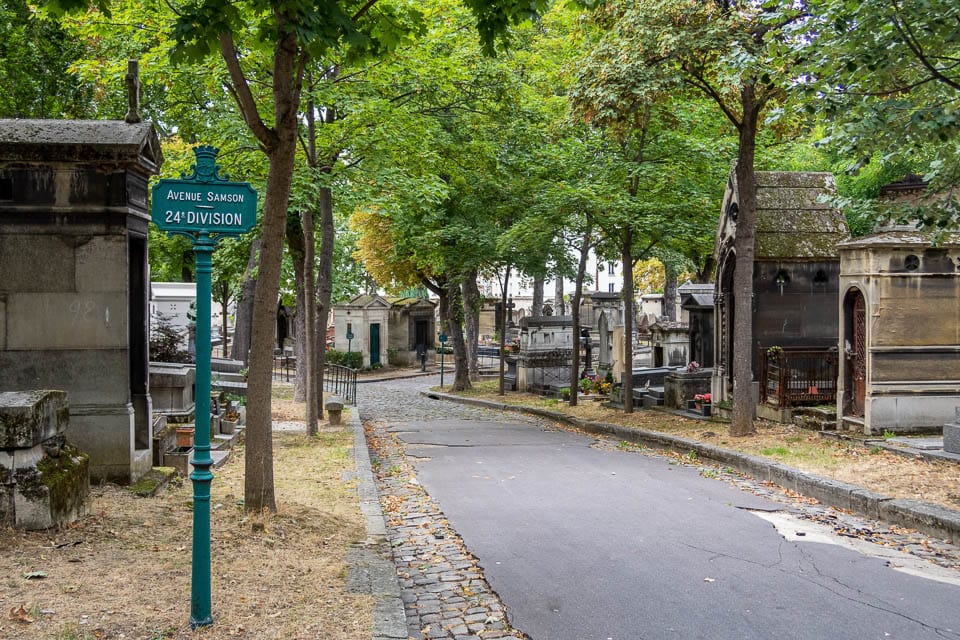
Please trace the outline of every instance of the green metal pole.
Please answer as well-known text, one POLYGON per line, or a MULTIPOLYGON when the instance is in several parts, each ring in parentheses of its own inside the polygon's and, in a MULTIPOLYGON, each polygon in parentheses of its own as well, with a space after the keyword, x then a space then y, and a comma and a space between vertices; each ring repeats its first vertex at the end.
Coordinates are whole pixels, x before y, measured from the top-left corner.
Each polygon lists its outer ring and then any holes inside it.
POLYGON ((212 254, 216 244, 208 234, 201 232, 193 241, 197 271, 195 413, 194 454, 192 462, 194 469, 190 477, 193 483, 193 530, 191 610, 190 624, 193 629, 212 625, 211 600, 210 503, 213 461, 210 454, 210 428, 211 292, 212 254))

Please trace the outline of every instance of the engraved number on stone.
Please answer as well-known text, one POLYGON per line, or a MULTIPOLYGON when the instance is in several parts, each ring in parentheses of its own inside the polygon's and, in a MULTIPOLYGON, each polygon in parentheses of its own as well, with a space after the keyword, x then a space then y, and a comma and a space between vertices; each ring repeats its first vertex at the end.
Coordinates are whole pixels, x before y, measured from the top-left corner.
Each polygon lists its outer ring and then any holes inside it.
POLYGON ((70 308, 70 312, 73 316, 74 323, 82 320, 84 321, 89 319, 96 306, 94 301, 90 300, 82 301, 78 300, 71 303, 70 308))

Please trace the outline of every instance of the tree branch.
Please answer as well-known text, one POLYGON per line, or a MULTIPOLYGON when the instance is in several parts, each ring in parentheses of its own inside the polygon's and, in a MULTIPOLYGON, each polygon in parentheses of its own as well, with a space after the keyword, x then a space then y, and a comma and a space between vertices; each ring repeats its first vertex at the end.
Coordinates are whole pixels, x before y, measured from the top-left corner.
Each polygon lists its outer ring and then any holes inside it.
POLYGON ((219 36, 221 54, 225 62, 231 78, 230 90, 236 101, 244 119, 251 131, 266 150, 272 149, 277 143, 276 131, 266 126, 259 113, 257 106, 239 62, 231 33, 223 32, 219 36))
POLYGON ((898 2, 892 2, 896 14, 890 17, 893 24, 902 38, 904 43, 911 51, 924 68, 926 68, 935 79, 960 92, 960 83, 945 75, 933 64, 924 51, 922 46, 907 23, 897 17, 900 12, 900 8, 898 2))
POLYGON ((368 0, 353 16, 351 19, 354 23, 360 18, 368 12, 379 0, 368 0))
POLYGON ((684 64, 684 82, 693 86, 703 92, 715 102, 727 118, 733 125, 738 132, 741 129, 742 123, 736 116, 736 115, 727 105, 725 101, 718 91, 703 78, 690 69, 688 65, 684 64))

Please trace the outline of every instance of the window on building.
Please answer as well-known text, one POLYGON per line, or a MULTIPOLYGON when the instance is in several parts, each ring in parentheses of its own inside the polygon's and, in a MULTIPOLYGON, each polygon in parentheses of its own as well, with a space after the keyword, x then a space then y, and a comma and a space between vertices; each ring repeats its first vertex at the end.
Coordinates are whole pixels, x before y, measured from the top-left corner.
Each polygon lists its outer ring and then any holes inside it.
POLYGON ((614 275, 615 273, 615 267, 613 262, 609 262, 608 265, 608 274, 610 275, 614 275))
POLYGON ((615 291, 615 287, 614 283, 609 283, 608 286, 608 292, 614 293, 613 292, 615 291))

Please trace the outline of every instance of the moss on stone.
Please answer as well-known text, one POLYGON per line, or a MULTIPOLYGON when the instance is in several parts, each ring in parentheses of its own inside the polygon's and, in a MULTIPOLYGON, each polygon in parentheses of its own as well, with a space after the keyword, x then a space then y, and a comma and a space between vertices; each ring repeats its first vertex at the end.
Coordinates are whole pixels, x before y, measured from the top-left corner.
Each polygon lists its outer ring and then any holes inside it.
POLYGON ((128 490, 139 497, 151 497, 173 477, 176 473, 176 469, 172 467, 154 467, 136 482, 129 486, 128 490))
POLYGON ((89 456, 68 443, 61 448, 59 457, 53 458, 46 456, 36 464, 40 483, 46 490, 50 501, 51 514, 55 522, 61 522, 83 511, 89 492, 89 456))

